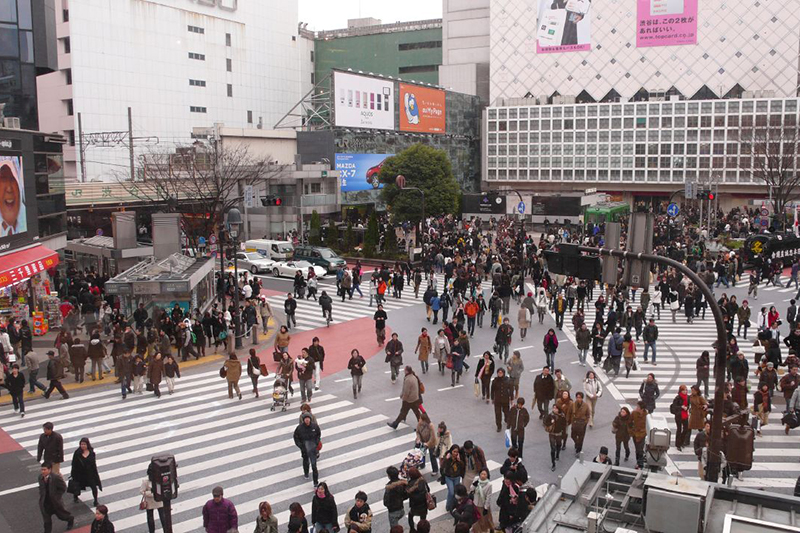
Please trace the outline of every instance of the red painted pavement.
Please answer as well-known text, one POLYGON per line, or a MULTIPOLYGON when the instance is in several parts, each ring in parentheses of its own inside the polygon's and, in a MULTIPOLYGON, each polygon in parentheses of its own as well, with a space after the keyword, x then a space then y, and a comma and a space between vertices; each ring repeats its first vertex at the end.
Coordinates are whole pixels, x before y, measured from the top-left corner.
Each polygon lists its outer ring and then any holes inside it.
MULTIPOLYGON (((325 358, 323 376, 331 375, 347 368, 351 350, 355 348, 359 350, 360 354, 368 361, 377 354, 384 354, 384 347, 379 346, 376 341, 374 322, 371 318, 367 317, 295 334, 290 329, 291 339, 289 347, 289 352, 293 359, 299 355, 302 348, 310 346, 314 337, 319 337, 320 343, 325 348, 325 358)), ((273 347, 257 353, 261 360, 271 370, 277 367, 272 358, 273 347)), ((372 367, 383 364, 383 358, 378 358, 375 363, 367 366, 372 367)), ((386 332, 387 342, 391 337, 391 329, 387 327, 386 332)))
POLYGON ((6 453, 19 451, 24 449, 19 444, 4 431, 0 428, 0 453, 6 453))

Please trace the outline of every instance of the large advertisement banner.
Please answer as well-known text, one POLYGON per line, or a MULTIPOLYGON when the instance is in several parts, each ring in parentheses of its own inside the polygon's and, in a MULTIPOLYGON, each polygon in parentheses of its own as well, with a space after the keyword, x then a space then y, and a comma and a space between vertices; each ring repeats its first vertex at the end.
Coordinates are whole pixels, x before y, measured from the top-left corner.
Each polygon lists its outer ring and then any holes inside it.
POLYGON ((400 83, 399 87, 400 95, 400 130, 403 131, 444 134, 446 130, 446 97, 444 91, 413 85, 400 83))
POLYGON ((335 71, 334 76, 335 100, 334 110, 335 116, 335 125, 341 127, 382 129, 395 130, 394 111, 394 82, 335 71))
POLYGON ((349 154, 337 153, 335 156, 335 169, 340 171, 341 187, 341 192, 359 191, 375 189, 383 187, 378 178, 383 163, 385 159, 395 154, 349 154))
POLYGON ((592 0, 539 0, 537 23, 537 53, 553 53, 579 51, 589 51, 591 47, 591 24, 592 0))
POLYGON ((27 232, 27 218, 22 158, 18 156, 0 156, 0 241, 7 237, 15 236, 27 232))
POLYGON ((637 47, 654 47, 684 45, 697 44, 697 22, 698 0, 637 0, 637 47))

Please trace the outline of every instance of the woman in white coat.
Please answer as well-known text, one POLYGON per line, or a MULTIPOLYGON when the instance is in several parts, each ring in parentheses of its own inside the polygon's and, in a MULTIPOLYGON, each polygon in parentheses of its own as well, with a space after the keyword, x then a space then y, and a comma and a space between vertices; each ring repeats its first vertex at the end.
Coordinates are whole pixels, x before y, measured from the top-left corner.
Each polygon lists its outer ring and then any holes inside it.
POLYGON ((548 300, 546 291, 543 287, 539 287, 537 291, 536 302, 537 311, 539 323, 542 324, 547 310, 548 304, 548 300))
POLYGON ((591 370, 587 372, 583 387, 586 399, 589 404, 591 409, 589 427, 593 427, 594 413, 595 415, 597 401, 602 394, 603 390, 600 382, 597 378, 595 372, 591 370))
POLYGON ((160 522, 163 528, 165 518, 164 515, 163 502, 158 502, 153 498, 152 485, 149 478, 144 478, 141 483, 140 493, 142 494, 142 500, 140 504, 140 510, 145 510, 147 515, 147 521, 149 533, 155 533, 155 526, 154 511, 157 510, 160 522))

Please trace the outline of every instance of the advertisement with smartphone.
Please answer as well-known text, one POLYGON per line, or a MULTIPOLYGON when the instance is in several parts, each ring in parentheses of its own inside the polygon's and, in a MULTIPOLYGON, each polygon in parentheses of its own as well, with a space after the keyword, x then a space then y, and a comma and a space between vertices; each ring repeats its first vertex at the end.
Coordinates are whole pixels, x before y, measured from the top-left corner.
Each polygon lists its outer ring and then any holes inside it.
POLYGON ((637 47, 652 47, 690 45, 697 43, 697 24, 698 0, 637 0, 637 47))
POLYGON ((366 128, 395 130, 394 87, 394 82, 375 78, 334 71, 334 85, 335 103, 334 107, 335 123, 336 127, 366 128))
POLYGON ((579 51, 589 51, 591 47, 591 28, 592 0, 539 0, 537 23, 537 38, 536 45, 537 53, 553 53, 579 51))

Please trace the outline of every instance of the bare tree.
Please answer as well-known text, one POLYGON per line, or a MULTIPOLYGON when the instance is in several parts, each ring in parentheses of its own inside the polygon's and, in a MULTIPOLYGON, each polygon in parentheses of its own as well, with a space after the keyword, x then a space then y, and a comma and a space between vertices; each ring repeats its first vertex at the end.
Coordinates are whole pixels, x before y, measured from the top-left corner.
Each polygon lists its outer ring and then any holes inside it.
POLYGON ((252 157, 245 145, 223 146, 216 141, 209 144, 197 142, 188 147, 179 147, 173 151, 154 151, 142 157, 142 167, 137 180, 132 181, 121 175, 118 180, 131 195, 143 201, 162 204, 167 212, 175 212, 181 215, 182 228, 190 247, 197 249, 199 238, 217 234, 224 220, 225 214, 232 207, 241 205, 244 186, 262 182, 277 174, 279 170, 269 157, 252 157))
POLYGON ((776 122, 772 122, 769 126, 757 124, 756 129, 741 129, 740 168, 751 175, 754 181, 765 183, 770 193, 773 212, 785 228, 785 209, 788 204, 800 198, 800 173, 797 168, 797 155, 800 148, 800 139, 798 139, 798 129, 794 123, 781 125, 779 121, 781 117, 776 117, 776 122))

